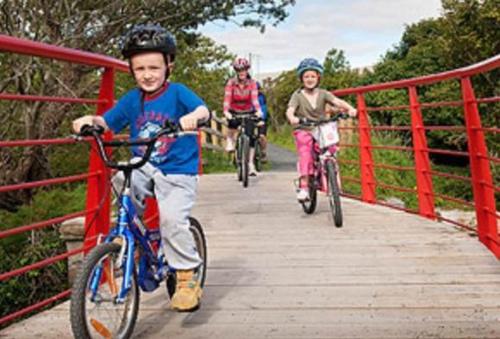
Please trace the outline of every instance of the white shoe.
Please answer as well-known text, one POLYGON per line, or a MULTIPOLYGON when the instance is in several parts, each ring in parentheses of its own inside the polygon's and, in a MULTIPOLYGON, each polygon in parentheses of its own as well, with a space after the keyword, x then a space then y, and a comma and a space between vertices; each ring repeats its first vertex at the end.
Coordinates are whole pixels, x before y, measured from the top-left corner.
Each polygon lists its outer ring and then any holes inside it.
POLYGON ((225 147, 226 152, 231 152, 235 151, 235 146, 234 142, 232 138, 226 138, 226 149, 225 147))
POLYGON ((297 190, 297 200, 303 202, 301 201, 305 201, 309 200, 309 194, 308 189, 302 188, 301 188, 297 190))
POLYGON ((250 162, 249 165, 249 175, 252 176, 257 176, 257 173, 254 163, 250 162))

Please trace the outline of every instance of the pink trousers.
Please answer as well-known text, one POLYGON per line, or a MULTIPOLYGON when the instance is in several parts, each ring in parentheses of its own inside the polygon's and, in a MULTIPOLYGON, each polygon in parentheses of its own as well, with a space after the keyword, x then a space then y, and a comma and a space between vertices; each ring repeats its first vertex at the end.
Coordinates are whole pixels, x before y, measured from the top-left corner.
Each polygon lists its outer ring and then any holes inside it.
MULTIPOLYGON (((319 148, 317 144, 314 144, 314 140, 311 132, 306 130, 295 130, 293 133, 295 140, 296 147, 298 155, 297 169, 301 177, 310 175, 314 174, 313 144, 316 146, 315 152, 319 152, 319 148)), ((329 151, 333 154, 339 149, 336 145, 330 147, 329 151)))

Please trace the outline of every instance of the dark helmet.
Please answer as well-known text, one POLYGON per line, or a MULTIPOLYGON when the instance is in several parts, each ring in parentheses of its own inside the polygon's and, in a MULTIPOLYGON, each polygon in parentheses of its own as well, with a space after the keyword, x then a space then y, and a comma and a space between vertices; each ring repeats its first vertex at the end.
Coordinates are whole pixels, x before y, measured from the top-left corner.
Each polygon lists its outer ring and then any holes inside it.
POLYGON ((297 68, 297 74, 300 79, 302 79, 302 76, 305 71, 312 70, 317 71, 321 76, 323 73, 324 69, 323 67, 316 59, 312 58, 307 58, 303 60, 302 60, 297 68))
POLYGON ((133 27, 125 36, 122 46, 122 54, 125 58, 129 58, 134 55, 142 52, 155 51, 163 53, 165 56, 170 55, 172 60, 176 53, 176 41, 172 34, 167 30, 159 25, 148 24, 144 25, 140 24, 133 27))

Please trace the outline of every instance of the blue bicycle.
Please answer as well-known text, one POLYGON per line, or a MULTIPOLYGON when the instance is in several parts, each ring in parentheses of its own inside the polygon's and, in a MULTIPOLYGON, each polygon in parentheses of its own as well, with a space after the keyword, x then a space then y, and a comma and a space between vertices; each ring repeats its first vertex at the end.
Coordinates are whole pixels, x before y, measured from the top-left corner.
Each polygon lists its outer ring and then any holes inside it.
MULTIPOLYGON (((172 297, 175 292, 176 284, 175 272, 168 264, 168 260, 162 252, 160 229, 148 230, 137 214, 131 199, 131 177, 132 171, 141 167, 150 159, 156 140, 161 137, 175 138, 198 132, 184 132, 175 124, 165 124, 167 125, 152 138, 134 141, 123 140, 103 141, 101 136, 103 129, 97 126, 84 126, 79 136, 92 136, 96 141, 99 152, 107 167, 122 171, 124 175, 124 186, 117 199, 118 207, 116 225, 105 238, 102 243, 98 244, 86 257, 81 270, 73 285, 70 309, 71 326, 75 338, 130 338, 138 315, 140 291, 149 292, 156 290, 161 282, 165 280, 168 296, 172 297), (135 146, 147 146, 143 156, 139 161, 117 162, 110 161, 104 147, 132 147, 135 146)), ((202 288, 205 283, 207 250, 204 233, 200 224, 196 219, 190 217, 190 226, 199 254, 202 259, 202 264, 196 271, 196 277, 202 288)))

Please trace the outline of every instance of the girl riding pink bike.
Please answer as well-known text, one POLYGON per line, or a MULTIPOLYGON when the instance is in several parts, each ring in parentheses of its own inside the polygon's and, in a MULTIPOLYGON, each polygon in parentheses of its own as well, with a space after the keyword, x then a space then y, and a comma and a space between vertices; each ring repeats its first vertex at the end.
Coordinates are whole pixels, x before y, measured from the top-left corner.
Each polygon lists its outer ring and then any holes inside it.
MULTIPOLYGON (((307 58, 301 61, 297 69, 297 74, 303 86, 295 91, 290 99, 286 113, 287 118, 292 125, 298 126, 300 122, 300 118, 305 118, 311 121, 320 121, 329 117, 325 111, 327 104, 347 113, 350 117, 355 117, 357 113, 356 109, 346 102, 338 98, 328 91, 319 88, 320 79, 323 73, 323 66, 315 59, 311 58, 307 58)), ((298 162, 297 166, 300 177, 299 182, 299 187, 297 191, 297 198, 300 202, 310 199, 308 186, 309 178, 314 172, 314 162, 312 149, 314 139, 313 128, 302 126, 294 131, 295 142, 298 155, 298 162)))

